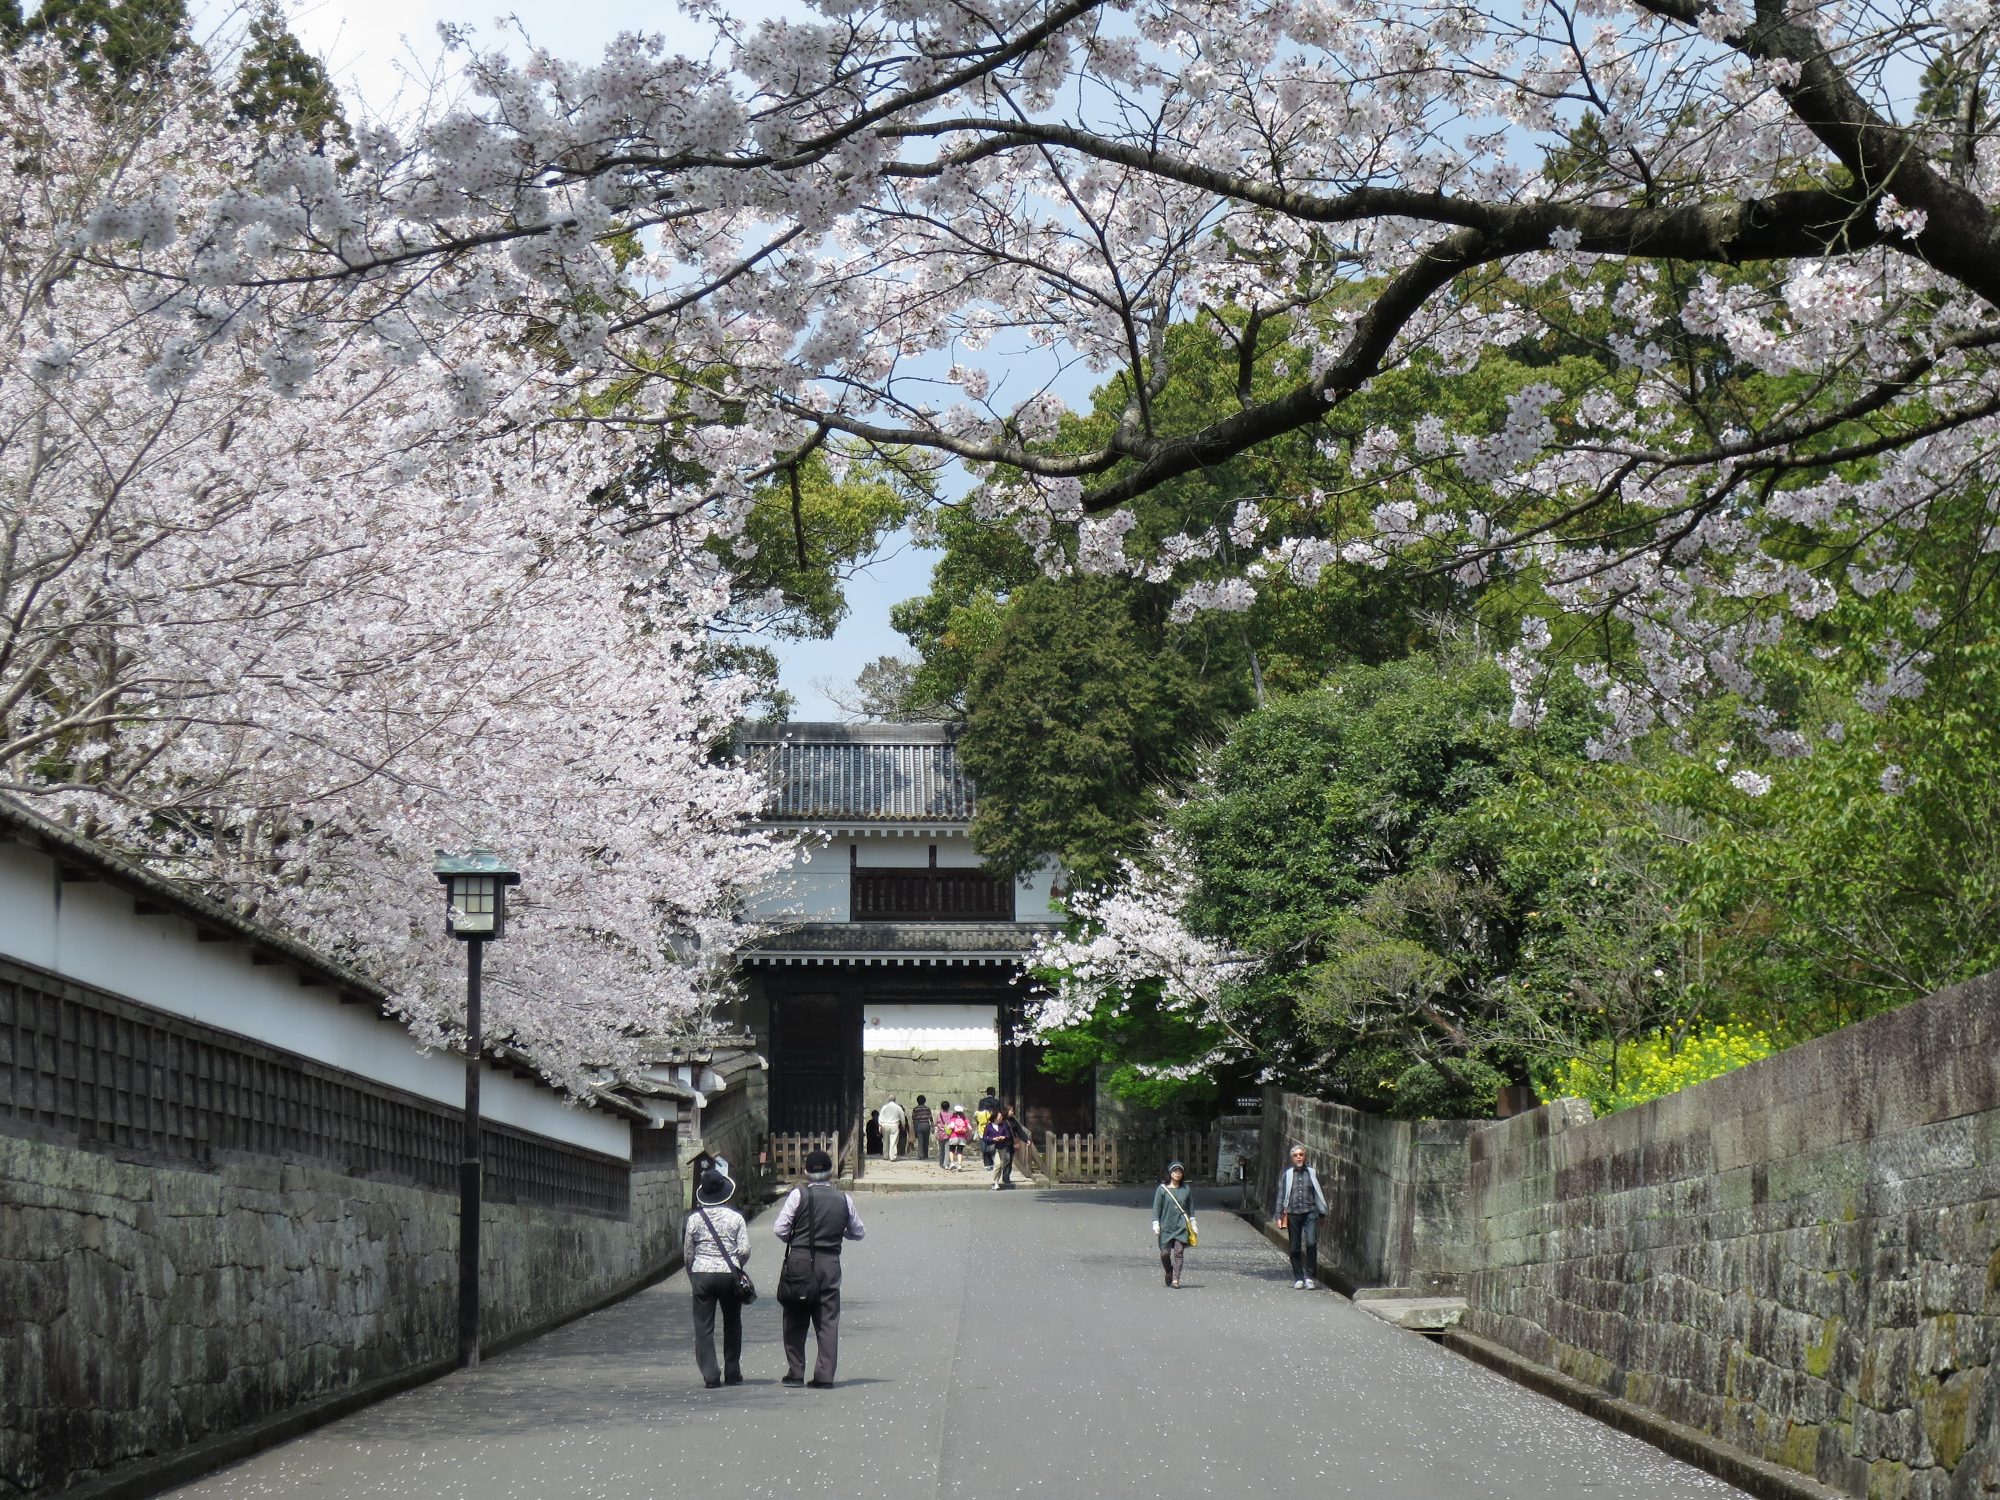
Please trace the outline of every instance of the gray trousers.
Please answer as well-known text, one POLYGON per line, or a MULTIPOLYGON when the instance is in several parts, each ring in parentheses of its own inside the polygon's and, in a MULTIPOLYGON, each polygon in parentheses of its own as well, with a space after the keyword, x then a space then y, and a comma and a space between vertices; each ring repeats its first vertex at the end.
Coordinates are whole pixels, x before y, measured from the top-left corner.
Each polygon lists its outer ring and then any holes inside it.
POLYGON ((804 1376, 806 1334, 809 1325, 815 1335, 816 1355, 812 1380, 823 1383, 833 1383, 837 1367, 840 1296, 838 1285, 824 1291, 809 1304, 782 1306, 783 1341, 788 1377, 798 1379, 804 1376))

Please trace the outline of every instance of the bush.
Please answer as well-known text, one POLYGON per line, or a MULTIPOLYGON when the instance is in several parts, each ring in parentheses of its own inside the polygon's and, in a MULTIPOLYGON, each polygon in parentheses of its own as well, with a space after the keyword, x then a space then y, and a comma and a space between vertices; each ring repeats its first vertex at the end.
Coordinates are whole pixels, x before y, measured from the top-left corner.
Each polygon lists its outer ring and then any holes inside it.
POLYGON ((1780 1043, 1765 1031, 1748 1025, 1723 1023, 1706 1028, 1682 1040, 1677 1048, 1670 1033, 1659 1032, 1618 1049, 1615 1084, 1609 1059, 1575 1059, 1562 1066, 1543 1093, 1548 1097, 1577 1097, 1587 1100, 1599 1116, 1654 1100, 1721 1075, 1780 1050, 1780 1043))

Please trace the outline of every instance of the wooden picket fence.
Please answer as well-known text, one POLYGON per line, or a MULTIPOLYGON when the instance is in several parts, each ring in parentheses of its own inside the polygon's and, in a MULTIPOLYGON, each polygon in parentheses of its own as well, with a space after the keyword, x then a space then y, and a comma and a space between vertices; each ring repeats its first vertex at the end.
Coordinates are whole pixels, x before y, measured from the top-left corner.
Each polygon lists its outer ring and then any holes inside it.
POLYGON ((815 1149, 823 1150, 834 1156, 838 1156, 839 1142, 837 1134, 833 1132, 773 1133, 769 1139, 769 1160, 771 1172, 782 1182, 792 1181, 805 1175, 804 1157, 815 1149))
POLYGON ((1212 1181, 1215 1170, 1215 1139, 1211 1132, 1188 1131, 1155 1136, 1090 1135, 1045 1133, 1040 1138, 1036 1174, 1055 1182, 1084 1182, 1110 1184, 1157 1181, 1170 1161, 1183 1161, 1190 1181, 1212 1181))

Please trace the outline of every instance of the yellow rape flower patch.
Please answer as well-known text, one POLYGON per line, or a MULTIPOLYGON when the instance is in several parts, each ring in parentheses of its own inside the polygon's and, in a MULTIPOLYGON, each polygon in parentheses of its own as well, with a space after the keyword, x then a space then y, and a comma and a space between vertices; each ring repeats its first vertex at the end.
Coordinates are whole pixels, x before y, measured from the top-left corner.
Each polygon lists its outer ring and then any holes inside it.
POLYGON ((1552 1080, 1554 1095, 1586 1099, 1599 1116, 1641 1104, 1722 1075, 1780 1050, 1781 1044, 1769 1033, 1749 1025, 1724 1023, 1705 1028, 1681 1039, 1677 1047, 1670 1032, 1658 1032, 1618 1048, 1614 1059, 1610 1054, 1568 1061, 1552 1080))

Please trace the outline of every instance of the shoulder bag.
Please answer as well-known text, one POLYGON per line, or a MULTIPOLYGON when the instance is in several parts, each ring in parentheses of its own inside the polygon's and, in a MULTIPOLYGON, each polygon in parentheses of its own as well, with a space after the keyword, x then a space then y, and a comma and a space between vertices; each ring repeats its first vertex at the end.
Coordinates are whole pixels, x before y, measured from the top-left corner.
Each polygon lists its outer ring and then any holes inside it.
POLYGON ((746 1305, 755 1301, 758 1295, 755 1285, 747 1271, 735 1258, 723 1241, 705 1207, 697 1203, 696 1208, 716 1244, 717 1249, 733 1273, 737 1302, 746 1305))
MULTIPOLYGON (((1167 1200, 1183 1218, 1188 1232, 1188 1244, 1191 1249, 1198 1244, 1198 1233, 1195 1220, 1181 1204, 1170 1185, 1165 1185, 1165 1196, 1167 1200)), ((1191 1204, 1191 1188, 1189 1188, 1189 1200, 1191 1204)))
POLYGON ((815 1254, 811 1249, 811 1234, 804 1255, 794 1254, 801 1225, 801 1216, 811 1213, 807 1225, 816 1229, 818 1210, 817 1202, 808 1186, 799 1188, 800 1201, 794 1216, 776 1291, 776 1297, 781 1306, 807 1306, 814 1300, 813 1269, 815 1254))

